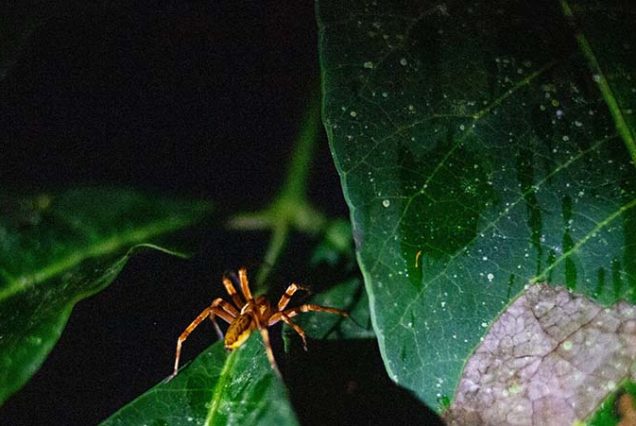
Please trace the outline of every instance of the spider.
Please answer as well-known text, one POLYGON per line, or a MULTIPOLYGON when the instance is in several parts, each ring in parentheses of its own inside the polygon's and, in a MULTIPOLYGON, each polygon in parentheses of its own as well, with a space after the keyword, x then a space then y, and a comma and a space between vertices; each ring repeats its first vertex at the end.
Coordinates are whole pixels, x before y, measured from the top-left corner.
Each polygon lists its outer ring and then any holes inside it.
POLYGON ((169 379, 177 375, 182 345, 194 329, 206 318, 210 318, 220 339, 224 339, 224 345, 227 350, 233 350, 245 343, 252 332, 257 329, 261 334, 265 347, 268 359, 275 373, 280 376, 280 372, 275 359, 269 337, 268 328, 282 320, 288 325, 301 337, 304 349, 307 350, 307 343, 304 330, 298 325, 291 321, 291 318, 303 312, 315 311, 336 314, 348 318, 348 313, 339 309, 312 304, 306 304, 286 309, 291 298, 299 290, 309 291, 308 289, 295 283, 289 285, 274 308, 264 296, 253 298, 249 285, 246 268, 242 268, 237 272, 243 297, 238 294, 231 280, 227 275, 223 275, 223 283, 228 294, 232 298, 233 305, 222 298, 217 298, 194 319, 181 334, 177 340, 174 370, 169 379), (216 320, 217 316, 229 324, 224 338, 216 320))

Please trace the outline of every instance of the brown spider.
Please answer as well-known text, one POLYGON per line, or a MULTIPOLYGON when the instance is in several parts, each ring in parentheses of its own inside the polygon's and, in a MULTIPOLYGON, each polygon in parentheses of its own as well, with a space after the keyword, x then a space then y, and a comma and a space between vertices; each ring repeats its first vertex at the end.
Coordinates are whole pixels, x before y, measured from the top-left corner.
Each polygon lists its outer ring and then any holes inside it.
POLYGON ((225 349, 232 350, 238 348, 243 344, 254 330, 258 329, 261 334, 269 361, 274 371, 280 376, 280 372, 277 366, 269 338, 268 327, 282 321, 289 325, 302 339, 304 349, 307 350, 307 344, 304 330, 298 325, 291 321, 291 318, 302 312, 316 311, 336 314, 345 317, 349 317, 348 313, 339 309, 312 304, 303 304, 294 308, 285 309, 293 295, 299 290, 308 290, 295 283, 290 284, 279 300, 275 310, 264 296, 254 299, 250 291, 246 268, 240 268, 238 273, 243 299, 237 292, 232 282, 227 276, 223 276, 223 283, 234 304, 228 302, 221 298, 215 299, 210 306, 203 310, 182 333, 177 340, 174 370, 170 378, 177 374, 182 344, 197 326, 209 316, 220 339, 224 337, 215 319, 217 316, 229 324, 224 339, 225 349))

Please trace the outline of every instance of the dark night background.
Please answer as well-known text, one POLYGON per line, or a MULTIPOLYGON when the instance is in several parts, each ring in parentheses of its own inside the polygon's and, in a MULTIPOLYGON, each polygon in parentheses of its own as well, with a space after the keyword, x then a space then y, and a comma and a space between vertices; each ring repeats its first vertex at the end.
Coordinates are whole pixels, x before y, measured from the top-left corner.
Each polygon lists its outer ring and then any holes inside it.
MULTIPOLYGON (((219 278, 224 270, 259 261, 267 242, 267 234, 224 232, 219 225, 231 213, 263 207, 278 191, 305 108, 317 93, 319 75, 316 26, 312 1, 215 1, 211 2, 167 2, 156 5, 77 6, 53 13, 35 32, 6 78, 0 82, 0 185, 12 191, 54 191, 78 185, 107 184, 214 201, 217 213, 205 235, 192 231, 184 237, 198 242, 200 248, 188 262, 157 253, 145 253, 133 258, 118 279, 107 290, 77 305, 59 342, 34 378, 0 409, 0 425, 73 425, 96 424, 167 376, 171 369, 176 338, 185 325, 220 291, 219 278)), ((424 424, 423 409, 405 392, 390 384, 374 342, 310 342, 311 352, 293 351, 294 364, 283 365, 293 404, 302 424, 424 424)), ((324 136, 312 169, 310 198, 331 217, 348 215, 324 136)), ((314 244, 298 237, 289 241, 297 255, 285 257, 285 270, 277 272, 285 282, 308 273, 305 260, 314 244)), ((185 344, 183 362, 191 359, 215 339, 211 328, 202 327, 185 344)))

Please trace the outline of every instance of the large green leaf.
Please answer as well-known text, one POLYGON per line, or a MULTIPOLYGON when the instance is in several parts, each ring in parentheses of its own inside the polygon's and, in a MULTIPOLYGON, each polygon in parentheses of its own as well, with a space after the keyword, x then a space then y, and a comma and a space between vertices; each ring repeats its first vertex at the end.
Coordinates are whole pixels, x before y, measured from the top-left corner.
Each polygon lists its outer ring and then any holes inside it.
POLYGON ((99 291, 112 282, 128 260, 135 246, 191 225, 202 216, 209 207, 205 203, 179 202, 122 190, 96 189, 72 190, 58 195, 43 195, 21 198, 4 195, 0 198, 0 324, 0 403, 21 387, 39 367, 60 336, 75 303, 99 291))
POLYGON ((293 425, 298 423, 289 404, 286 391, 281 381, 273 372, 265 355, 262 341, 258 333, 254 333, 247 343, 231 353, 226 352, 221 341, 217 342, 201 354, 189 365, 181 370, 177 376, 169 382, 159 384, 120 410, 102 424, 106 426, 111 425, 253 425, 293 425))
POLYGON ((630 157, 634 151, 636 92, 636 32, 631 30, 636 18, 633 2, 557 2, 495 1, 441 2, 405 0, 384 2, 319 0, 318 9, 325 124, 353 222, 359 260, 370 301, 372 318, 387 370, 391 377, 435 408, 453 397, 465 363, 492 325, 528 284, 543 281, 585 294, 606 305, 621 299, 636 302, 636 173, 630 157))

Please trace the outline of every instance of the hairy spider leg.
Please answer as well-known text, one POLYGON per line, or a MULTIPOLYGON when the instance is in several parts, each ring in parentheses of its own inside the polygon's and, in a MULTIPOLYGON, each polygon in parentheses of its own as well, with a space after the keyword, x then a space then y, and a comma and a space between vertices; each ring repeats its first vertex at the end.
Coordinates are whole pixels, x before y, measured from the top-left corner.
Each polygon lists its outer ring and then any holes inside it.
POLYGON ((297 324, 292 321, 291 320, 288 315, 285 314, 281 312, 280 316, 283 322, 284 322, 294 330, 301 338, 303 343, 303 347, 306 352, 308 350, 307 346, 307 342, 304 330, 297 324))
POLYGON ((291 318, 301 313, 308 312, 325 312, 339 315, 349 319, 349 314, 345 311, 337 308, 325 307, 320 305, 310 304, 304 304, 299 306, 291 308, 275 314, 271 316, 269 323, 272 324, 272 321, 277 321, 281 319, 283 314, 291 318))
POLYGON ((299 290, 309 291, 309 289, 295 283, 291 283, 287 288, 284 293, 279 300, 277 305, 279 311, 284 310, 290 301, 293 295, 299 290))
POLYGON ((251 291, 249 287, 249 281, 248 281, 246 268, 243 267, 239 269, 239 278, 241 286, 241 290, 248 303, 254 301, 251 291))
POLYGON ((255 324, 261 335, 265 348, 267 357, 274 372, 282 379, 282 376, 275 359, 267 326, 267 317, 262 317, 257 307, 256 302, 247 300, 249 301, 247 303, 241 311, 241 315, 247 314, 251 316, 255 324))
POLYGON ((239 310, 244 304, 242 299, 236 290, 231 279, 230 279, 228 275, 224 275, 222 281, 227 293, 231 297, 233 302, 239 310))
POLYGON ((211 305, 203 310, 186 328, 181 334, 177 340, 175 360, 173 374, 168 378, 170 379, 177 374, 181 352, 182 344, 188 337, 193 330, 209 315, 214 322, 214 316, 217 316, 229 323, 233 321, 235 316, 231 313, 226 311, 224 308, 230 304, 221 298, 218 298, 213 301, 211 305))
MULTIPOLYGON (((227 313, 233 318, 229 322, 226 318, 224 320, 229 323, 235 318, 239 315, 239 311, 230 303, 221 298, 216 298, 213 302, 210 307, 213 308, 219 306, 227 313)), ((214 327, 216 333, 219 340, 223 340, 224 336, 216 320, 216 315, 214 311, 210 313, 209 317, 214 327)))
POLYGON ((299 334, 303 341, 304 350, 307 350, 307 344, 304 330, 298 325, 291 321, 291 318, 302 312, 308 312, 312 311, 317 312, 325 312, 340 315, 346 318, 350 317, 348 313, 340 309, 311 304, 304 304, 302 305, 274 313, 268 320, 268 325, 271 326, 282 320, 287 324, 294 329, 295 332, 299 334))
POLYGON ((282 376, 274 356, 269 335, 267 328, 263 327, 258 327, 263 340, 266 352, 267 357, 273 370, 280 379, 282 376))

